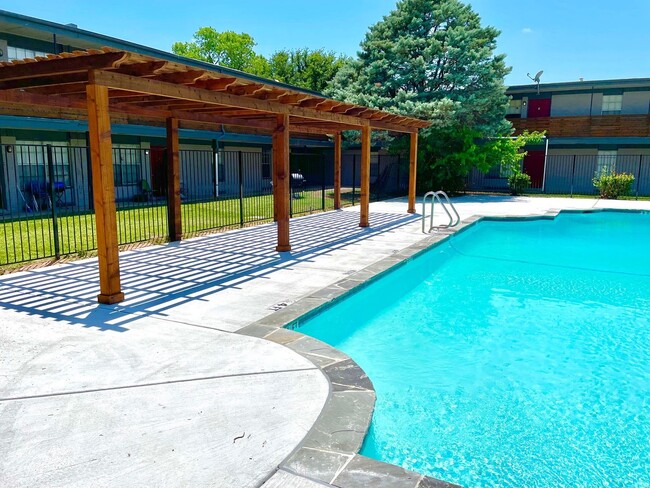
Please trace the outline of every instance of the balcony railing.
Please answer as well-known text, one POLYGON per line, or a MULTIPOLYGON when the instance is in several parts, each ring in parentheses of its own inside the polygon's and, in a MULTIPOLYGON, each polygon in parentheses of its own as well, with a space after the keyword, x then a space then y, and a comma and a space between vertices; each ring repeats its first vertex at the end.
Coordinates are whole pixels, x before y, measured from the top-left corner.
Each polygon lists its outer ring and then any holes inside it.
POLYGON ((549 137, 650 137, 650 115, 607 115, 603 116, 546 117, 517 119, 510 119, 518 135, 525 130, 532 131, 546 131, 549 137))

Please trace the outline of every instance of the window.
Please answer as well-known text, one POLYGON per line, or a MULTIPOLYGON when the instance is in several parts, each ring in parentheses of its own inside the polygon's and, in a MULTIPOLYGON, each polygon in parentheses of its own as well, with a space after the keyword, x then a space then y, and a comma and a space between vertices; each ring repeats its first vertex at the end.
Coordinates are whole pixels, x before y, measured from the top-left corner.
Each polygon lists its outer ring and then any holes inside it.
POLYGON ((138 185, 142 179, 142 166, 144 150, 137 145, 121 144, 113 144, 114 173, 114 182, 115 186, 131 186, 138 185))
POLYGON ((610 174, 614 173, 616 168, 617 152, 616 150, 608 150, 600 151, 599 149, 597 157, 597 165, 596 172, 595 176, 598 177, 604 174, 610 174))
POLYGON ((506 115, 521 115, 522 100, 510 100, 507 109, 506 115))
POLYGON ((623 95, 621 94, 619 95, 604 95, 602 103, 602 115, 616 115, 621 113, 623 95))
POLYGON ((17 141, 14 151, 20 186, 24 189, 30 186, 39 186, 43 187, 49 180, 48 176, 47 157, 47 144, 52 145, 52 158, 55 183, 63 183, 64 187, 71 187, 70 174, 70 162, 69 147, 64 143, 58 142, 36 141, 17 141))
POLYGON ((262 178, 266 179, 270 179, 271 177, 271 154, 267 153, 263 153, 262 156, 262 178))
POLYGON ((508 178, 512 175, 513 171, 512 167, 509 165, 505 165, 501 164, 498 166, 499 172, 499 178, 508 178))
POLYGON ((8 46, 7 50, 8 61, 27 59, 28 58, 34 58, 38 56, 47 56, 47 53, 33 50, 8 46))

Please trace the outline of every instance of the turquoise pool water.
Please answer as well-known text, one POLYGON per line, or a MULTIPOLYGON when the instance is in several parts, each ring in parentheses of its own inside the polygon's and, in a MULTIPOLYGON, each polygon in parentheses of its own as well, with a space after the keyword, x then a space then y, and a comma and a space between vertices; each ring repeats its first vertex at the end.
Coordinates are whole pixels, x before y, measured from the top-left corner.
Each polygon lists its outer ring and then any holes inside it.
POLYGON ((584 214, 563 213, 554 220, 482 222, 388 274, 305 323, 297 330, 326 342, 347 353, 367 372, 377 391, 376 411, 361 454, 468 487, 597 486, 650 486, 650 213, 601 212, 584 214))

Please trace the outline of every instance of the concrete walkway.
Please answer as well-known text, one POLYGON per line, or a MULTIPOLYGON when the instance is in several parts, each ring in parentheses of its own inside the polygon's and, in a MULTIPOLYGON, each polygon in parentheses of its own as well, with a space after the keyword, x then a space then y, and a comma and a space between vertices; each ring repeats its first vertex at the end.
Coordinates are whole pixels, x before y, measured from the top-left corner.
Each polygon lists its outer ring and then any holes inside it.
MULTIPOLYGON (((287 457, 314 423, 329 395, 329 384, 318 368, 282 345, 232 333, 309 294, 422 239, 419 217, 406 214, 403 200, 371 204, 371 229, 358 229, 358 207, 292 220, 292 253, 274 253, 275 227, 268 225, 121 253, 125 303, 111 307, 97 305, 97 267, 94 258, 0 277, 0 486, 261 486, 273 473, 278 464, 287 457)), ((472 215, 529 215, 559 208, 617 207, 650 209, 650 202, 608 202, 586 199, 463 197, 455 200, 462 218, 472 215)))

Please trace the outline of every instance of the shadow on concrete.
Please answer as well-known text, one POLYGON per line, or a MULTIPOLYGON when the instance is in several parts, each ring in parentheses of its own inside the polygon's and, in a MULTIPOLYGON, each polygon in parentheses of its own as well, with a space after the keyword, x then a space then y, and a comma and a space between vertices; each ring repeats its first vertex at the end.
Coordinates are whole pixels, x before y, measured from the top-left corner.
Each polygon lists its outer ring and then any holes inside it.
POLYGON ((372 228, 358 228, 358 212, 336 211, 291 220, 291 239, 293 250, 288 253, 275 253, 276 237, 275 225, 267 225, 126 252, 120 255, 122 286, 126 296, 125 302, 112 306, 99 305, 96 301, 98 290, 97 259, 79 261, 0 277, 0 307, 25 313, 109 331, 127 331, 129 322, 194 302, 209 301, 210 297, 226 289, 239 288, 245 283, 301 262, 308 262, 319 256, 407 224, 417 219, 416 215, 373 212, 371 216, 372 228))

